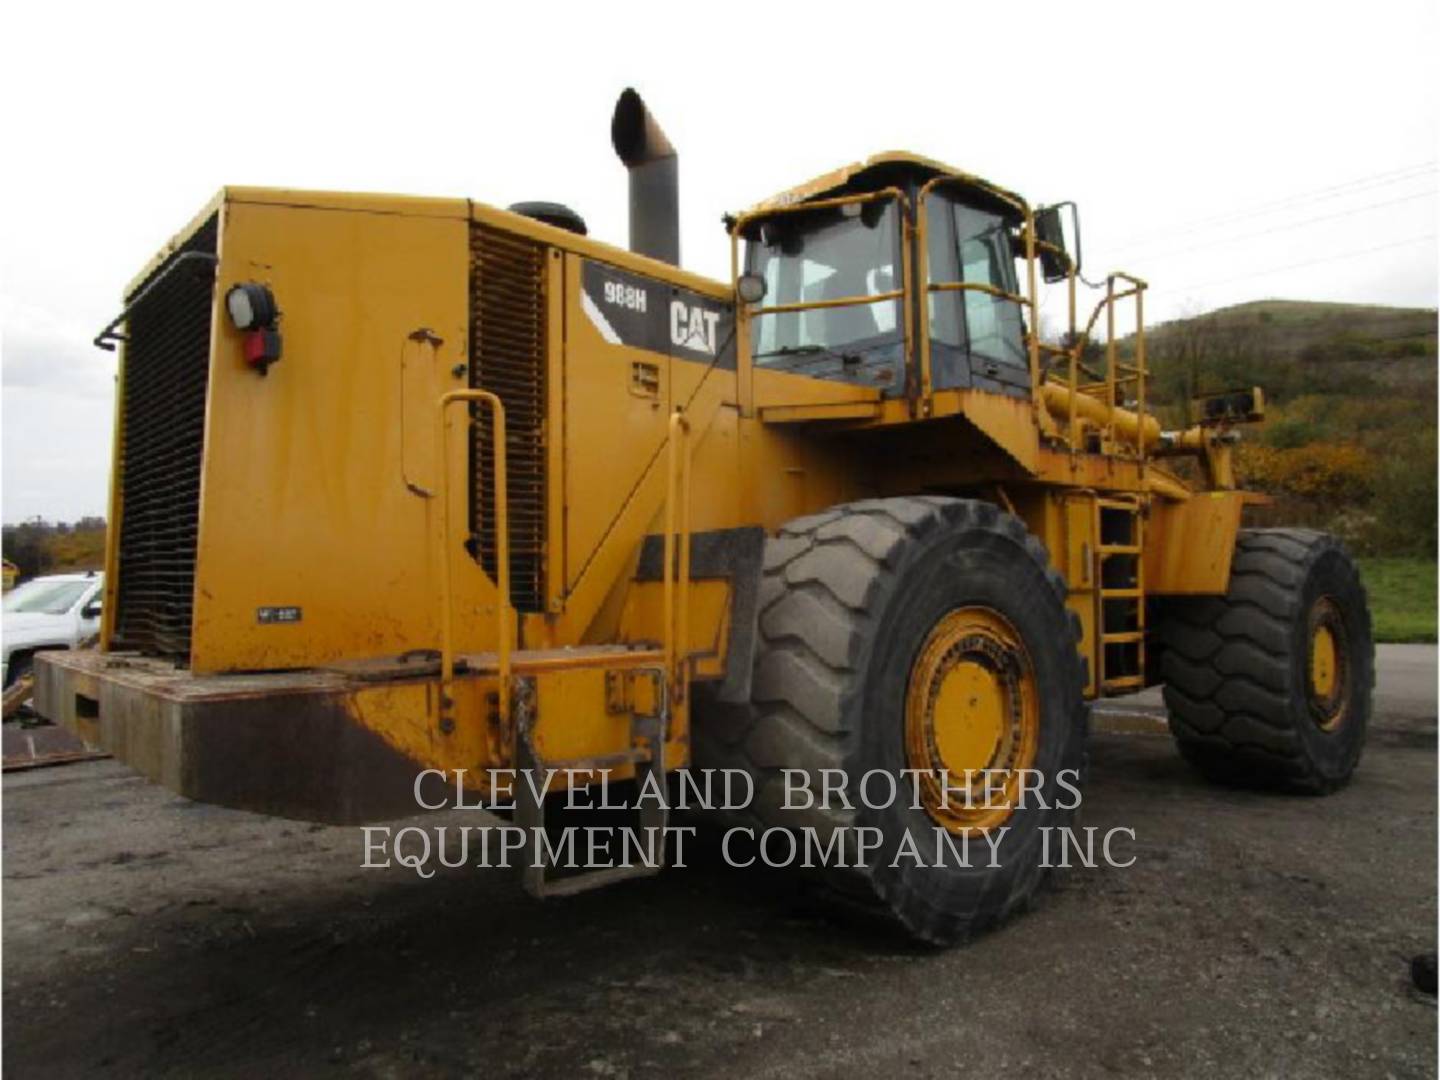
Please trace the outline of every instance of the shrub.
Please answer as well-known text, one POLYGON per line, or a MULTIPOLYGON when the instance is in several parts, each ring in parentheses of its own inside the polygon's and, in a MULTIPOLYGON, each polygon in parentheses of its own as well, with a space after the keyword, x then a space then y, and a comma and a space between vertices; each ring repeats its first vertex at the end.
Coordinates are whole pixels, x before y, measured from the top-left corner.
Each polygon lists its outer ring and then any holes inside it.
POLYGON ((1362 447, 1349 443, 1327 444, 1314 443, 1290 448, 1278 448, 1270 446, 1242 445, 1237 463, 1243 478, 1260 490, 1291 495, 1339 508, 1367 497, 1374 486, 1376 468, 1372 456, 1362 447))

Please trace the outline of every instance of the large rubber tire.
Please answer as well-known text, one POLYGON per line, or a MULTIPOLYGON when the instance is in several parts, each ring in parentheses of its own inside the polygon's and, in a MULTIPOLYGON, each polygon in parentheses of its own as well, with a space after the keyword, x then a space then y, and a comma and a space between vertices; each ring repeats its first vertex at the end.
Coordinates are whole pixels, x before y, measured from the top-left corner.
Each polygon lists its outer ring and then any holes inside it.
MULTIPOLYGON (((826 838, 836 829, 879 828, 885 843, 866 866, 821 871, 831 889, 885 911, 918 940, 951 944, 993 926, 1026 904, 1043 877, 1041 829, 1068 825, 1078 800, 1056 784, 1063 770, 1073 786, 1081 785, 1088 711, 1083 699, 1084 668, 1077 651, 1078 626, 1064 606, 1064 582, 1048 564, 1046 550, 1018 519, 987 503, 942 497, 882 498, 842 505, 786 524, 767 544, 759 602, 758 639, 751 705, 730 710, 697 708, 694 755, 697 767, 745 769, 755 782, 756 798, 737 820, 753 829, 813 827, 826 838), (1002 614, 1019 634, 1032 662, 1039 705, 1039 738, 1034 767, 1044 777, 1039 796, 1013 812, 997 848, 999 867, 972 856, 972 867, 892 865, 902 834, 908 832, 923 852, 934 849, 936 822, 907 795, 880 809, 868 809, 857 800, 856 783, 870 769, 899 775, 907 767, 904 710, 910 672, 926 635, 948 612, 979 604, 1002 614), (804 769, 814 782, 820 769, 844 769, 855 809, 784 809, 782 769, 804 769)), ((971 847, 989 854, 977 835, 971 847)))
POLYGON ((1355 565, 1339 543, 1327 534, 1301 529, 1243 530, 1239 535, 1226 596, 1165 601, 1161 614, 1163 690, 1172 732, 1182 755, 1206 776, 1223 782, 1324 794, 1347 784, 1360 760, 1372 707, 1374 648, 1366 594, 1355 565), (1344 717, 1331 731, 1319 724, 1310 684, 1311 618, 1327 600, 1338 613, 1345 680, 1337 691, 1344 717))

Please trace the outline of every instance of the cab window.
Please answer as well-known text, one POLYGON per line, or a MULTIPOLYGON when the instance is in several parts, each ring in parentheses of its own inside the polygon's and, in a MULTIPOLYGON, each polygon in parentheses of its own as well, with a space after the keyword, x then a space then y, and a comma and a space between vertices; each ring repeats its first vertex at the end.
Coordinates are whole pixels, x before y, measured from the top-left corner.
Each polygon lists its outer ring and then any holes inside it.
MULTIPOLYGON (((974 290, 932 292, 928 294, 932 382, 937 389, 972 386, 999 390, 1028 388, 1028 365, 1020 307, 1015 302, 974 290)), ((926 199, 927 252, 930 283, 959 282, 984 284, 1013 293, 1019 292, 1009 226, 1000 214, 960 203, 946 193, 932 192, 926 199)))
MULTIPOLYGON (((896 204, 890 200, 775 215, 747 230, 746 271, 763 276, 767 289, 761 307, 880 296, 900 289, 900 239, 896 204)), ((756 367, 788 371, 812 377, 874 386, 891 393, 904 392, 903 328, 898 297, 858 303, 760 315, 752 319, 751 357, 756 367)))

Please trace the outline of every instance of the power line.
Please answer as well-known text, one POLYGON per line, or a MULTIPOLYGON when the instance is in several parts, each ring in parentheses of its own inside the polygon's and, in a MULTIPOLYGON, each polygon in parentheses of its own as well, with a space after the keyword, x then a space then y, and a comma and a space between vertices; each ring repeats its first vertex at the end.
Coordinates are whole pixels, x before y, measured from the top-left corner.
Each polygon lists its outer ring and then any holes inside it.
POLYGON ((1114 246, 1115 250, 1123 250, 1146 246, 1155 240, 1265 215, 1296 206, 1346 196, 1419 178, 1436 171, 1437 162, 1427 162, 1302 193, 1234 212, 1180 224, 1172 228, 1123 241, 1114 246))
POLYGON ((1434 161, 1410 166, 1286 197, 1282 199, 1207 218, 1179 224, 1172 228, 1122 242, 1116 246, 1120 248, 1143 246, 1155 239, 1278 212, 1294 206, 1346 196, 1417 179, 1436 171, 1437 166, 1434 161))
POLYGON ((1141 256, 1145 260, 1165 258, 1175 254, 1185 254, 1265 236, 1326 221, 1344 218, 1355 214, 1419 199, 1435 199, 1434 193, 1426 191, 1404 196, 1398 198, 1351 208, 1336 213, 1319 216, 1285 224, 1254 232, 1226 238, 1184 248, 1174 248, 1141 256))
MULTIPOLYGON (((1437 234, 1432 233, 1374 247, 1345 252, 1296 263, 1198 284, 1175 286, 1152 283, 1148 291, 1150 295, 1203 289, 1339 260, 1402 247, 1414 243, 1436 239, 1437 234)), ((1040 306, 1042 313, 1055 314, 1057 308, 1064 309, 1065 299, 1062 290, 1046 290, 1041 299, 1040 306)), ((1080 300, 1076 310, 1082 313, 1087 310, 1088 300, 1080 300)))
POLYGON ((1204 283, 1162 288, 1155 291, 1178 292, 1202 289, 1282 272, 1393 249, 1416 243, 1435 240, 1438 234, 1433 233, 1379 246, 1336 254, 1302 262, 1262 270, 1204 283))

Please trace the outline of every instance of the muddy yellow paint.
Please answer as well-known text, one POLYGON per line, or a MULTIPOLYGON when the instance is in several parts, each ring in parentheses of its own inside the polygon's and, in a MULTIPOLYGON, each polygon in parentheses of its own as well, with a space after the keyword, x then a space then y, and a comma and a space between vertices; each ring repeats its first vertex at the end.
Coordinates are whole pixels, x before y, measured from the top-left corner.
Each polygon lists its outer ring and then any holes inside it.
MULTIPOLYGON (((423 482, 441 465, 419 448, 435 445, 435 403, 443 391, 462 386, 468 351, 468 235, 463 203, 407 214, 251 202, 235 196, 226 204, 215 304, 236 281, 260 281, 271 287, 282 313, 285 356, 262 377, 241 357, 241 337, 220 309, 215 312, 198 537, 191 667, 196 672, 306 667, 348 658, 384 656, 438 643, 438 575, 430 553, 440 516, 436 498, 407 484, 407 466, 423 482), (303 617, 293 625, 258 624, 256 610, 263 606, 297 606, 303 617), (435 338, 433 347, 411 340, 422 329, 435 338)), ((496 588, 471 560, 456 560, 457 645, 464 652, 488 646, 496 588)), ((456 478, 466 476, 466 440, 453 439, 448 467, 456 478)), ((465 520, 466 483, 452 485, 452 519, 465 520)))
POLYGON ((1152 503, 1146 532, 1149 539, 1144 551, 1144 571, 1148 591, 1157 595, 1202 595, 1223 593, 1228 586, 1235 538, 1239 528, 1246 493, 1216 491, 1181 502, 1159 499, 1152 503))
POLYGON ((936 748, 944 768, 959 774, 984 769, 991 763, 1005 730, 1007 697, 1000 681, 992 671, 974 662, 961 662, 945 675, 933 706, 936 748))
POLYGON ((905 742, 907 767, 915 770, 920 803, 933 820, 951 831, 986 830, 1002 825, 1018 805, 1023 770, 1032 768, 1039 740, 1039 705, 1034 673, 1026 648, 1012 625, 997 612, 985 607, 963 607, 946 614, 929 632, 910 671, 905 703, 905 742))

